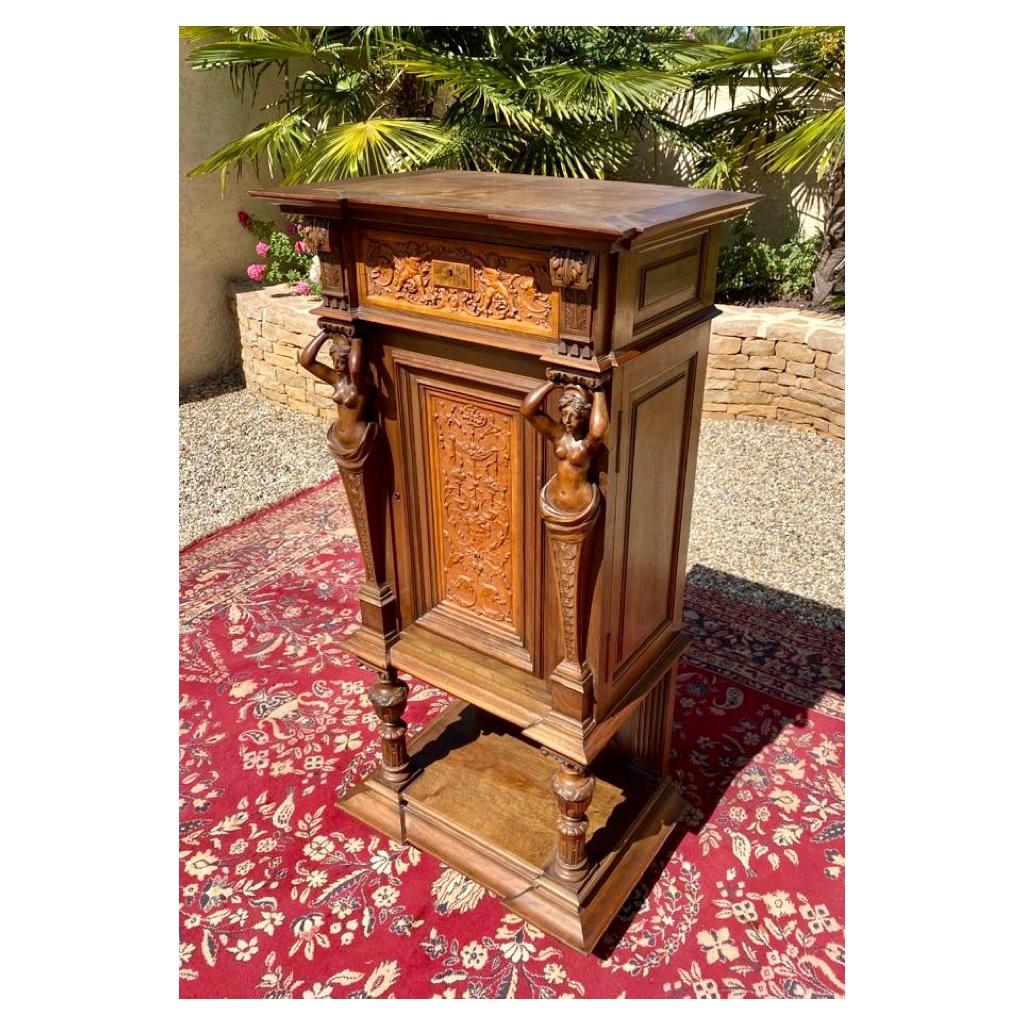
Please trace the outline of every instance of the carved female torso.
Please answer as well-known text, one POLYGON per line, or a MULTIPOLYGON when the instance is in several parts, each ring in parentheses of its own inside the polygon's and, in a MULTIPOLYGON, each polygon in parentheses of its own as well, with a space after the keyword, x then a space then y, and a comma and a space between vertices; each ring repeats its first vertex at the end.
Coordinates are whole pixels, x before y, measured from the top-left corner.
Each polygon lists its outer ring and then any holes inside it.
POLYGON ((332 438, 345 453, 356 453, 364 444, 373 424, 370 410, 371 388, 363 367, 362 340, 357 336, 338 335, 332 342, 330 351, 333 367, 329 367, 317 361, 317 355, 330 334, 323 330, 300 352, 299 361, 302 366, 334 389, 332 397, 338 408, 338 417, 330 431, 332 438))
POLYGON ((545 487, 542 496, 561 515, 587 512, 597 501, 597 486, 590 478, 591 463, 608 427, 607 408, 603 392, 599 390, 592 394, 575 383, 565 388, 559 404, 560 422, 555 421, 541 409, 547 394, 557 385, 547 382, 528 395, 523 404, 523 412, 533 426, 553 441, 557 464, 556 474, 545 487))

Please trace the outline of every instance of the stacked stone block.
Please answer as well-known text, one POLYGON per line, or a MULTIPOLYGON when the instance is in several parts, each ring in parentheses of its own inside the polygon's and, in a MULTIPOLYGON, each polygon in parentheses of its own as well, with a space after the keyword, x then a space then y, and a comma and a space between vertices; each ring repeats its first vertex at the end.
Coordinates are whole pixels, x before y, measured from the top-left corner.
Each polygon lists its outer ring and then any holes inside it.
POLYGON ((838 439, 845 438, 845 324, 844 317, 776 307, 753 308, 722 306, 723 314, 713 321, 703 411, 709 418, 770 420, 838 439))
MULTIPOLYGON (((231 293, 239 326, 243 370, 247 388, 270 400, 308 414, 330 419, 336 416, 331 387, 315 378, 298 365, 298 354, 316 332, 315 320, 310 311, 319 304, 318 300, 292 294, 282 285, 254 288, 244 284, 232 284, 231 293)), ((318 356, 321 362, 330 365, 326 344, 318 356)))
MULTIPOLYGON (((770 420, 838 439, 845 438, 845 320, 841 317, 776 307, 753 308, 722 306, 722 315, 713 320, 703 413, 711 418, 770 420)), ((234 283, 231 293, 239 325, 243 368, 247 387, 261 396, 305 413, 331 419, 337 414, 330 387, 302 370, 297 361, 299 352, 311 338, 316 326, 310 312, 319 302, 289 293, 284 286, 257 287, 234 283)), ((318 359, 330 366, 325 345, 318 359)))

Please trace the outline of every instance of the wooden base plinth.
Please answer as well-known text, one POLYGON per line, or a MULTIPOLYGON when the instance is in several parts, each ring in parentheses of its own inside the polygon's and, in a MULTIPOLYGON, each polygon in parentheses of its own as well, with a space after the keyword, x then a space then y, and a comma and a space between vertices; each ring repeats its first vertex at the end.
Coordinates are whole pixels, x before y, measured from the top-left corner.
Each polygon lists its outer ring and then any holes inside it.
POLYGON ((684 804, 668 783, 625 770, 611 757, 594 765, 595 791, 588 813, 587 851, 591 867, 579 884, 564 883, 553 874, 558 814, 550 782, 557 766, 509 726, 464 702, 457 702, 409 742, 410 779, 398 790, 385 782, 380 768, 337 801, 340 808, 388 835, 427 851, 496 893, 510 910, 581 952, 590 953, 678 822, 684 804))

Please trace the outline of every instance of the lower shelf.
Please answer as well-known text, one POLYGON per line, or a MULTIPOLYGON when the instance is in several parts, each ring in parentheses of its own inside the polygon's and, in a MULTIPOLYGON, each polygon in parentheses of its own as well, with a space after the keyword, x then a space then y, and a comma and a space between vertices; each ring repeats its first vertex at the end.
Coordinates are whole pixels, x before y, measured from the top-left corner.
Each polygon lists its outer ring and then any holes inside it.
POLYGON ((590 809, 587 849, 593 869, 578 887, 567 885, 548 873, 555 855, 557 810, 550 784, 555 764, 508 725, 465 702, 456 702, 409 743, 412 776, 400 791, 390 787, 376 771, 338 801, 339 807, 395 839, 422 848, 496 893, 511 910, 583 953, 590 952, 672 831, 683 805, 670 785, 627 770, 611 756, 597 761, 593 769, 596 785, 590 809))

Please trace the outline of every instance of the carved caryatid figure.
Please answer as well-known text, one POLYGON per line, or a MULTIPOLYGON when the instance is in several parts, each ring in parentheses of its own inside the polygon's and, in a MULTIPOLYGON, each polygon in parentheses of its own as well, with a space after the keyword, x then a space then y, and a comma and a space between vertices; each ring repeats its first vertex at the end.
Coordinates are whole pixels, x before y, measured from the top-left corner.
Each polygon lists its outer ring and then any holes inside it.
POLYGON ((321 331, 300 353, 299 362, 309 372, 333 388, 332 398, 337 405, 338 415, 329 432, 335 450, 349 462, 359 462, 371 445, 377 429, 377 422, 371 418, 372 385, 364 367, 362 339, 355 335, 352 327, 344 327, 334 335, 330 350, 333 366, 328 366, 318 361, 317 356, 323 345, 333 334, 327 330, 321 331))
POLYGON ((554 514, 551 518, 572 519, 584 516, 595 507, 599 499, 598 487, 590 478, 591 462, 607 431, 608 423, 607 407, 603 392, 599 390, 593 395, 580 385, 572 384, 565 387, 559 403, 560 423, 554 420, 541 408, 547 396, 557 385, 550 381, 532 391, 523 402, 522 412, 537 430, 552 441, 558 462, 556 474, 541 491, 542 508, 554 514))
MULTIPOLYGON (((601 494, 596 482, 591 478, 593 462, 608 429, 608 412, 603 390, 585 388, 579 379, 554 370, 554 379, 536 388, 523 402, 522 411, 532 425, 553 443, 557 464, 555 475, 541 488, 540 511, 545 522, 560 607, 564 656, 550 675, 553 710, 581 724, 592 715, 592 673, 585 657, 586 543, 599 515, 601 494), (548 394, 560 384, 564 387, 559 403, 559 422, 542 410, 548 394)), ((584 766, 565 762, 551 782, 559 808, 558 845, 553 872, 565 882, 580 883, 590 870, 584 841, 588 824, 586 814, 594 789, 594 781, 584 766)))
MULTIPOLYGON (((299 362, 309 372, 333 389, 332 397, 337 406, 337 417, 328 430, 328 441, 344 483, 366 567, 366 583, 360 592, 364 629, 381 607, 389 590, 383 576, 383 560, 380 553, 380 524, 383 519, 381 486, 377 469, 380 460, 372 461, 379 430, 373 411, 373 382, 365 366, 363 343, 351 324, 332 324, 310 341, 300 353, 299 362), (328 338, 333 338, 330 349, 331 367, 319 362, 317 356, 328 338)), ((377 673, 377 680, 370 688, 370 698, 379 719, 383 759, 382 769, 385 780, 397 787, 407 780, 409 763, 405 740, 406 725, 402 719, 408 692, 407 686, 399 680, 393 668, 376 664, 371 666, 377 673)), ((381 632, 379 623, 373 633, 381 632)))

